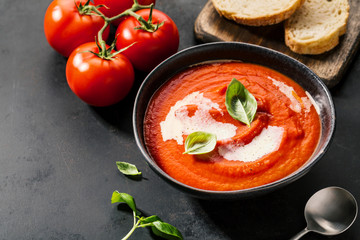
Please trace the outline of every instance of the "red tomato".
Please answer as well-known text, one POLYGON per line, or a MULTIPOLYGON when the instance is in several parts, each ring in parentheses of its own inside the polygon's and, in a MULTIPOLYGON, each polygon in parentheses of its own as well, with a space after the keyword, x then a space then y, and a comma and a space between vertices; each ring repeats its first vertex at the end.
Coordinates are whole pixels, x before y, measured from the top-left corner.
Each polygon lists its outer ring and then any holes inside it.
MULTIPOLYGON (((165 22, 162 26, 154 32, 148 32, 144 30, 138 30, 134 28, 141 26, 135 17, 130 17, 121 22, 116 32, 117 39, 116 44, 116 49, 121 49, 126 47, 133 43, 133 45, 124 51, 122 53, 129 58, 135 68, 141 71, 148 72, 152 70, 157 65, 162 61, 171 55, 177 52, 179 44, 179 33, 177 27, 171 18, 161 11, 154 9, 152 16, 152 23, 158 23, 165 22)), ((136 12, 146 20, 148 20, 150 9, 144 9, 136 12)))
POLYGON ((66 69, 66 75, 67 81, 71 89, 80 99, 89 104, 95 106, 108 106, 118 102, 124 98, 129 93, 134 81, 134 71, 130 61, 125 56, 121 54, 116 55, 112 60, 105 60, 89 52, 89 50, 97 53, 99 52, 95 42, 90 42, 79 46, 70 56, 67 62, 66 69))
MULTIPOLYGON (((87 0, 54 0, 49 6, 45 14, 44 25, 44 29, 45 35, 50 45, 58 52, 67 58, 75 48, 84 43, 88 42, 95 41, 95 36, 97 36, 98 32, 104 25, 104 21, 100 16, 88 15, 80 15, 80 14, 76 6, 80 3, 85 4, 87 0)), ((104 31, 103 40, 106 40, 109 34, 109 27, 104 31)))
MULTIPOLYGON (((119 14, 132 7, 132 6, 134 2, 133 0, 94 0, 95 5, 104 5, 108 8, 103 7, 99 9, 103 14, 110 18, 119 14)), ((139 5, 149 5, 153 2, 155 5, 156 0, 138 0, 139 5)), ((112 22, 115 26, 118 26, 122 20, 123 19, 118 19, 112 22)))

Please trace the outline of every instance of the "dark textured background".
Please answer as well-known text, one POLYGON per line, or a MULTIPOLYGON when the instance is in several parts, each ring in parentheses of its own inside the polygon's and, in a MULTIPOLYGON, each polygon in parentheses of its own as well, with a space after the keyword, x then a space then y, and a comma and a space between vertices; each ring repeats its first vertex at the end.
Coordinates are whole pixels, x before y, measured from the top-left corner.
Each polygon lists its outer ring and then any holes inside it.
MULTIPOLYGON (((50 0, 23 1, 17 0, 0 0, 0 184, 0 239, 121 239, 131 227, 132 215, 109 202, 114 189, 133 195, 139 208, 148 214, 156 214, 166 221, 176 226, 183 234, 185 239, 193 240, 262 239, 287 239, 305 227, 303 209, 308 198, 319 189, 334 185, 346 188, 360 201, 360 93, 360 57, 358 53, 341 83, 332 91, 337 113, 337 127, 331 147, 322 160, 302 179, 268 195, 253 199, 229 202, 211 202, 192 198, 172 188, 151 171, 138 150, 133 137, 131 118, 133 101, 138 87, 145 75, 137 73, 137 83, 129 96, 119 104, 106 108, 93 108, 81 102, 68 88, 65 77, 66 60, 49 47, 43 33, 43 17, 50 0), (143 172, 144 180, 134 181, 125 177, 118 172, 114 163, 119 160, 133 162, 143 172)), ((175 1, 157 0, 157 7, 173 18, 180 30, 180 49, 198 44, 194 38, 193 23, 207 0, 179 0, 175 1)), ((360 219, 347 232, 334 238, 350 240, 360 239, 360 219)), ((131 239, 157 239, 146 229, 138 229, 131 239)), ((310 234, 302 239, 329 239, 316 234, 310 234)))

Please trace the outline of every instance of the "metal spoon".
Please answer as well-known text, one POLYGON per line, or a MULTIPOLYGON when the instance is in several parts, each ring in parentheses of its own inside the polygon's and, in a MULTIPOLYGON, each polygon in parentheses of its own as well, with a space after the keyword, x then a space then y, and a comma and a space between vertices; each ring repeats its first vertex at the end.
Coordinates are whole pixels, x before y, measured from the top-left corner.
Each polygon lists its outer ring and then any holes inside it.
POLYGON ((298 240, 307 233, 311 231, 328 236, 340 234, 349 228, 355 220, 358 212, 357 202, 351 193, 339 187, 328 187, 316 192, 307 202, 304 213, 307 224, 306 228, 290 239, 291 240, 298 240))

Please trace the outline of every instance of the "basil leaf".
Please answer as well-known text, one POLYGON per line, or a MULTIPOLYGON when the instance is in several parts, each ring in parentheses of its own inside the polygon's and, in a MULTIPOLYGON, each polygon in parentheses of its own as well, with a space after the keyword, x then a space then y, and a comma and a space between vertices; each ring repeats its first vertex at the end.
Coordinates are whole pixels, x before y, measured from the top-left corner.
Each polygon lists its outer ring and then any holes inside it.
POLYGON ((215 134, 199 131, 195 132, 194 132, 189 135, 188 136, 185 141, 185 152, 182 154, 203 154, 211 152, 214 148, 215 148, 217 139, 215 134))
POLYGON ((137 214, 138 211, 137 211, 135 202, 134 198, 130 195, 126 193, 121 193, 117 191, 114 191, 111 198, 111 203, 126 203, 132 210, 134 212, 137 214))
POLYGON ((158 216, 154 215, 150 216, 142 219, 140 219, 140 225, 138 226, 141 226, 141 224, 145 224, 152 223, 156 221, 162 221, 158 216))
POLYGON ((182 235, 178 229, 171 225, 167 223, 160 221, 156 221, 152 223, 153 227, 152 228, 153 233, 156 235, 169 240, 181 240, 183 239, 182 235))
POLYGON ((225 103, 227 110, 231 117, 244 123, 250 126, 250 124, 253 120, 255 116, 257 108, 257 104, 256 100, 252 94, 247 90, 241 82, 234 78, 233 78, 230 84, 229 84, 226 92, 225 103))
POLYGON ((119 171, 125 175, 134 176, 138 176, 142 174, 137 168, 135 165, 125 162, 123 162, 117 161, 116 164, 119 171))

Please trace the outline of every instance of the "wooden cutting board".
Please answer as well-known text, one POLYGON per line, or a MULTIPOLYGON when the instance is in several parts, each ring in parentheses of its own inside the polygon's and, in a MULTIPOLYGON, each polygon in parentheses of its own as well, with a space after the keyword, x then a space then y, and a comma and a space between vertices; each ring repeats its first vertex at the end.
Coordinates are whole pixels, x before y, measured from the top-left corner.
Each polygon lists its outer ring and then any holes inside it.
POLYGON ((360 37, 360 0, 350 0, 350 15, 348 21, 347 31, 345 35, 341 37, 339 45, 330 51, 326 53, 318 55, 301 55, 293 52, 284 44, 284 30, 283 23, 270 26, 260 27, 252 27, 237 24, 220 16, 216 11, 210 1, 206 3, 196 20, 194 28, 196 38, 203 42, 228 41, 235 41, 256 44, 273 49, 288 55, 298 60, 306 65, 315 72, 318 76, 322 78, 325 84, 330 88, 338 84, 344 75, 351 61, 355 55, 359 47, 360 37))

